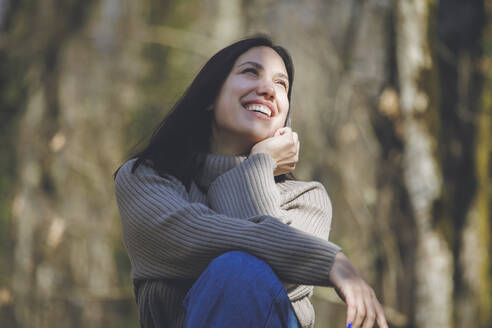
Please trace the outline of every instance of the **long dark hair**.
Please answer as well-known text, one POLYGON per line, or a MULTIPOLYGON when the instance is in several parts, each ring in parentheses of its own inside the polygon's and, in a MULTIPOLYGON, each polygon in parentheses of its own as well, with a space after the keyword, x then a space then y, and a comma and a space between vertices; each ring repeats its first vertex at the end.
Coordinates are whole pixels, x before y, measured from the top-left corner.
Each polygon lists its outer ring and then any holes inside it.
MULTIPOLYGON (((208 153, 212 130, 213 111, 206 109, 214 103, 222 86, 238 57, 253 47, 266 46, 276 51, 283 60, 288 74, 289 82, 288 98, 290 103, 294 72, 292 60, 287 50, 280 46, 274 45, 270 38, 263 36, 256 36, 236 42, 221 50, 208 60, 183 95, 177 102, 156 129, 145 148, 130 158, 137 158, 132 168, 132 172, 142 163, 149 165, 157 171, 159 175, 171 174, 177 178, 189 189, 191 182, 199 173, 203 165, 206 153, 208 153)), ((289 177, 284 175, 276 177, 277 182, 284 180, 289 177)), ((289 108, 286 124, 289 120, 290 114, 289 108)))

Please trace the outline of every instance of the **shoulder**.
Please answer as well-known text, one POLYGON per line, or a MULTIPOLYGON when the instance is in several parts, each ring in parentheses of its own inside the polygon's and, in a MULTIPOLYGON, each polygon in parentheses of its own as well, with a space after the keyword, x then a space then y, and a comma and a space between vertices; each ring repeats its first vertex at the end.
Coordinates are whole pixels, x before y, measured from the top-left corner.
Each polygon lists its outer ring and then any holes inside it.
POLYGON ((115 176, 115 185, 119 185, 126 181, 131 181, 136 182, 141 178, 147 176, 157 175, 157 173, 149 166, 143 163, 136 167, 135 166, 137 159, 134 158, 127 161, 121 165, 117 172, 115 176))
POLYGON ((130 159, 123 164, 118 170, 114 180, 116 192, 122 189, 124 190, 146 188, 169 188, 174 189, 182 193, 186 193, 186 189, 179 179, 171 175, 167 174, 163 176, 159 175, 159 173, 147 163, 143 162, 136 167, 137 159, 130 159))

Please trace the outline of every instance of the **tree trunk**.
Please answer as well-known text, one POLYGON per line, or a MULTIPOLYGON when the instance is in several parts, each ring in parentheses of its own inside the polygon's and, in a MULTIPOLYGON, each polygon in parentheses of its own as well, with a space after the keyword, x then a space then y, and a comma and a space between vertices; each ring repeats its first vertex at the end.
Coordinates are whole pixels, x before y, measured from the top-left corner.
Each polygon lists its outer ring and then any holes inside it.
MULTIPOLYGON (((119 0, 62 1, 0 0, 0 141, 0 170, 6 173, 0 181, 0 321, 12 327, 134 327, 137 323, 128 259, 121 241, 119 219, 113 193, 112 172, 135 150, 134 145, 152 131, 211 54, 237 39, 262 31, 291 51, 296 69, 292 107, 294 128, 301 138, 301 160, 295 173, 301 180, 321 180, 332 199, 334 214, 330 239, 340 244, 381 300, 392 327, 486 327, 491 318, 490 223, 491 188, 490 181, 492 82, 491 23, 487 25, 482 43, 483 1, 442 1, 380 0, 310 1, 208 0, 204 1, 156 0, 135 1, 119 0)), ((339 326, 345 323, 346 307, 330 288, 315 288, 316 327, 339 326)))
POLYGON ((483 1, 471 1, 467 2, 441 2, 439 6, 438 29, 440 42, 437 48, 440 76, 441 98, 441 119, 443 123, 441 135, 442 170, 444 174, 444 196, 436 214, 442 218, 437 223, 446 234, 449 241, 452 246, 455 263, 454 285, 455 291, 454 321, 456 327, 488 327, 490 320, 491 297, 490 266, 490 206, 491 202, 490 183, 491 122, 490 111, 490 73, 486 63, 490 60, 490 47, 486 45, 490 37, 490 25, 484 26, 486 14, 483 1))
POLYGON ((420 328, 433 327, 452 327, 453 271, 453 259, 448 245, 441 234, 433 225, 433 204, 442 194, 442 175, 439 168, 436 149, 436 136, 431 133, 439 126, 435 119, 438 110, 437 97, 433 92, 432 85, 426 86, 427 78, 432 83, 436 77, 435 64, 430 49, 430 42, 428 34, 429 23, 433 17, 433 7, 429 1, 398 1, 396 22, 397 36, 396 43, 400 93, 400 105, 402 116, 401 128, 404 145, 403 161, 404 179, 416 224, 417 237, 416 244, 416 274, 415 325, 420 328))

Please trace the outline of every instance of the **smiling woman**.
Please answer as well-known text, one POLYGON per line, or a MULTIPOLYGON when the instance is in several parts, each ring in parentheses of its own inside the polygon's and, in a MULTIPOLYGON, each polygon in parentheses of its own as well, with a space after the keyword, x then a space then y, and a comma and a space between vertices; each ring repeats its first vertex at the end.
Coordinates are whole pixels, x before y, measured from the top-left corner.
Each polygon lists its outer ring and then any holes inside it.
POLYGON ((281 57, 271 48, 263 46, 250 49, 238 58, 220 91, 214 106, 214 118, 211 149, 214 153, 226 155, 248 154, 251 149, 252 145, 274 135, 275 131, 284 126, 289 108, 288 90, 289 81, 285 65, 281 57))
POLYGON ((115 174, 115 191, 122 222, 123 237, 132 265, 132 274, 142 327, 313 327, 314 311, 309 299, 312 294, 312 285, 334 286, 347 305, 347 326, 371 328, 376 321, 380 327, 387 327, 382 309, 373 292, 336 245, 328 241, 331 222, 331 203, 321 183, 295 181, 290 177, 300 156, 298 135, 289 126, 290 100, 294 73, 291 58, 283 47, 275 46, 267 37, 256 37, 237 42, 220 51, 208 61, 170 113, 162 122, 145 148, 121 166, 115 174))

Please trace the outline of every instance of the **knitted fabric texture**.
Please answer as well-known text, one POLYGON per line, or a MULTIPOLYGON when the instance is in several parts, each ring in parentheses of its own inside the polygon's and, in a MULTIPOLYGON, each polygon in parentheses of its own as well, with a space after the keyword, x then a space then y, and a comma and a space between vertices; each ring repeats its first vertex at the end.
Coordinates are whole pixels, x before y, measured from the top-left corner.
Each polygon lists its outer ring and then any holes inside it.
POLYGON ((180 181, 171 175, 161 177, 151 168, 143 164, 132 173, 131 169, 135 160, 129 160, 119 170, 115 180, 115 192, 122 223, 123 238, 131 263, 141 324, 145 327, 164 325, 168 327, 183 327, 184 316, 181 302, 193 282, 214 258, 227 251, 236 250, 247 252, 267 262, 285 285, 297 316, 303 327, 312 327, 314 323, 314 311, 309 299, 312 293, 312 285, 330 286, 328 275, 336 255, 342 249, 328 240, 332 213, 330 200, 323 186, 317 182, 305 182, 289 180, 279 183, 274 180, 275 160, 268 154, 256 154, 248 158, 207 155, 202 175, 191 185, 189 192, 180 181))

